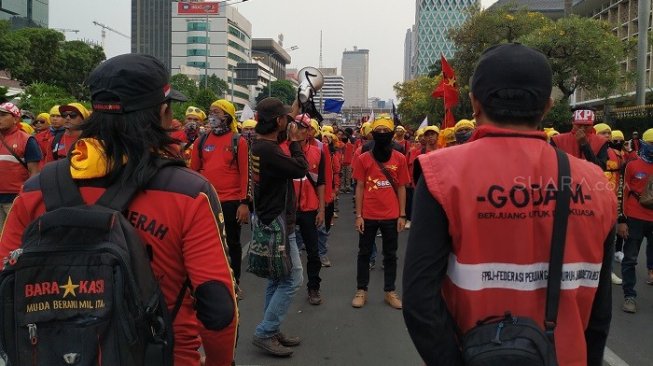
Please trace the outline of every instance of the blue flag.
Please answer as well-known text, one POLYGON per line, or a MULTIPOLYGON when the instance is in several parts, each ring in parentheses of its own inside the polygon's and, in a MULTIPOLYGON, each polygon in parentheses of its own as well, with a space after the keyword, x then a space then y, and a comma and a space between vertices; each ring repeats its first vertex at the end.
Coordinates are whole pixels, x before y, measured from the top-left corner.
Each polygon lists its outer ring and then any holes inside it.
POLYGON ((324 112, 340 113, 341 110, 344 103, 344 100, 331 99, 325 99, 324 104, 324 112))

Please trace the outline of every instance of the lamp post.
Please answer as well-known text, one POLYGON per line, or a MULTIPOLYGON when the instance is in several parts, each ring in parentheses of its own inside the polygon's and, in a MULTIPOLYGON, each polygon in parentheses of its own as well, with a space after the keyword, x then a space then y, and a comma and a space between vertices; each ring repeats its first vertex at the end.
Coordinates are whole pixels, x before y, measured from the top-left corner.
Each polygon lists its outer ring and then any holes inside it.
MULTIPOLYGON (((260 52, 267 56, 267 65, 272 71, 273 67, 271 65, 271 57, 274 55, 279 55, 279 53, 275 52, 260 52)), ((271 97, 271 80, 273 73, 271 70, 269 73, 268 71, 268 97, 271 97)), ((294 51, 300 48, 299 47, 299 46, 294 45, 292 46, 283 50, 288 51, 294 51)))

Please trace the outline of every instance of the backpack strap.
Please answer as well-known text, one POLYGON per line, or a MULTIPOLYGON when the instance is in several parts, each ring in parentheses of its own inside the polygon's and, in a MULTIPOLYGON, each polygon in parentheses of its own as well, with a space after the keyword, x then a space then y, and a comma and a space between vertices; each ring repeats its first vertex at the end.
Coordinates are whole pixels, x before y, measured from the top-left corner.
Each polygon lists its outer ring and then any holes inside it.
POLYGON ((556 148, 556 152, 558 164, 558 170, 557 189, 555 193, 556 200, 551 243, 551 254, 549 264, 547 289, 546 294, 545 327, 545 333, 550 340, 555 346, 554 337, 554 332, 556 325, 559 306, 563 261, 570 205, 571 191, 571 176, 569 159, 566 153, 556 148))
POLYGON ((39 181, 44 203, 48 212, 63 207, 69 207, 81 205, 85 203, 80 193, 78 188, 73 179, 70 170, 70 161, 66 158, 45 165, 41 171, 39 177, 39 181))
POLYGON ((174 321, 183 303, 184 297, 185 299, 186 290, 189 289, 192 291, 190 279, 189 280, 188 276, 183 284, 181 289, 176 299, 175 305, 170 314, 171 322, 172 323, 174 323, 174 321))
POLYGON ((51 144, 51 150, 53 154, 53 158, 54 160, 58 160, 61 158, 58 154, 58 146, 60 143, 65 132, 66 131, 55 131, 53 140, 51 144))
POLYGON ((200 168, 199 169, 201 170, 203 166, 203 149, 207 139, 208 139, 209 134, 208 132, 203 134, 199 137, 198 147, 197 145, 198 151, 198 155, 200 164, 200 168))

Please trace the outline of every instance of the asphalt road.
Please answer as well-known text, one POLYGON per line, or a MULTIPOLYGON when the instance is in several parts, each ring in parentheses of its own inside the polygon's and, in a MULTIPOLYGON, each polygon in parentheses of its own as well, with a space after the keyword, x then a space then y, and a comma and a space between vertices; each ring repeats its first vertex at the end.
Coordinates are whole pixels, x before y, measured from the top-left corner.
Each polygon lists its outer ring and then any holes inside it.
MULTIPOLYGON (((266 281, 243 271, 241 286, 245 292, 245 299, 239 303, 241 317, 240 336, 236 360, 238 365, 292 366, 297 365, 423 365, 410 340, 400 311, 388 307, 383 301, 383 273, 379 266, 372 270, 368 303, 363 309, 353 309, 350 304, 356 288, 356 260, 358 236, 353 229, 353 217, 350 195, 344 195, 340 201, 340 215, 331 231, 329 254, 333 266, 321 271, 323 304, 318 306, 308 304, 304 285, 297 294, 282 330, 288 334, 301 336, 302 343, 291 358, 276 358, 268 356, 250 343, 256 325, 262 317, 263 295, 266 281)), ((627 314, 621 311, 623 296, 620 286, 613 286, 613 317, 605 365, 618 366, 653 366, 653 287, 644 283, 646 273, 644 251, 644 244, 641 249, 638 273, 639 310, 637 314, 627 314)), ((397 289, 401 296, 401 277, 404 254, 408 235, 406 231, 400 235, 397 289)), ((241 240, 246 243, 250 235, 245 230, 241 240)), ((377 237, 377 243, 380 248, 381 239, 377 237)), ((304 262, 306 252, 301 252, 304 262)))

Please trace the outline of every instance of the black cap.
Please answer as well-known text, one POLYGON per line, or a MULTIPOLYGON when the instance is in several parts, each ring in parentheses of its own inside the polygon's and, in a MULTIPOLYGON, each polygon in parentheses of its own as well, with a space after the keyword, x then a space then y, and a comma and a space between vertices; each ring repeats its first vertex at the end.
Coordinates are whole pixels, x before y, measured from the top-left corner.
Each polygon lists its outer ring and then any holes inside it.
POLYGON ((259 122, 264 121, 270 121, 280 116, 286 115, 291 111, 291 107, 284 105, 282 101, 277 98, 269 97, 262 100, 257 104, 256 108, 259 118, 258 117, 259 122))
POLYGON ((507 109, 519 111, 529 111, 543 109, 552 94, 552 73, 549 61, 541 52, 518 43, 510 43, 491 47, 484 51, 477 65, 472 78, 471 87, 472 94, 482 105, 502 109, 507 109))
POLYGON ((187 97, 171 88, 169 82, 169 72, 161 62, 152 56, 141 54, 127 54, 114 57, 103 62, 90 73, 86 83, 90 89, 93 109, 95 112, 122 113, 135 111, 153 107, 161 104, 168 100, 186 101, 187 97))

